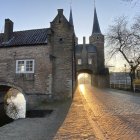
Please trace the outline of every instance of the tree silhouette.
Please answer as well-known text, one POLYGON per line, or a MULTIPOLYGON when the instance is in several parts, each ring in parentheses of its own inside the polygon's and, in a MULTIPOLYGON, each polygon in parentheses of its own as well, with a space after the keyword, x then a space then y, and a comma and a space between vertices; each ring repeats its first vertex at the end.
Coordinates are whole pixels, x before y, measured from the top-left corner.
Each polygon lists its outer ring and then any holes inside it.
POLYGON ((108 54, 110 57, 111 58, 116 54, 120 53, 126 61, 130 67, 131 86, 131 88, 133 87, 132 82, 134 78, 135 80, 135 72, 138 67, 140 64, 140 16, 138 16, 134 19, 134 23, 130 26, 128 26, 129 22, 128 22, 126 17, 120 17, 115 20, 113 25, 110 26, 107 35, 108 50, 108 54))

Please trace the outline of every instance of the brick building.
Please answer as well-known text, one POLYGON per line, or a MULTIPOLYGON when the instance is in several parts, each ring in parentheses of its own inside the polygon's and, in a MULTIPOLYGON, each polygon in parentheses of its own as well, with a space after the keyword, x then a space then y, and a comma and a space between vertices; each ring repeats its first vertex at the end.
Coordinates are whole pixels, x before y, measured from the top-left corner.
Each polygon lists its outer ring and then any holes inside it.
POLYGON ((5 28, 4 33, 0 34, 0 85, 5 86, 14 87, 25 93, 26 99, 31 103, 35 100, 49 98, 58 99, 70 97, 72 96, 73 84, 73 66, 74 66, 73 62, 74 35, 73 27, 68 21, 63 14, 63 10, 59 8, 57 16, 54 19, 50 24, 50 28, 39 29, 22 31, 13 31, 13 22, 9 19, 5 19, 5 28))
POLYGON ((92 72, 93 82, 95 85, 99 86, 99 81, 103 81, 102 84, 108 75, 104 66, 104 36, 101 34, 97 16, 95 9, 94 17, 94 21, 93 30, 92 34, 90 38, 90 44, 89 44, 77 45, 77 39, 75 34, 72 15, 72 11, 70 11, 70 17, 69 21, 64 17, 62 9, 58 9, 58 13, 54 19, 50 24, 50 28, 39 29, 20 31, 13 31, 13 22, 9 19, 5 19, 5 28, 4 33, 0 33, 0 86, 14 87, 18 89, 25 94, 26 98, 30 104, 34 102, 39 99, 61 99, 69 97, 72 97, 72 91, 74 90, 76 74, 77 74, 81 71, 89 70, 92 72))

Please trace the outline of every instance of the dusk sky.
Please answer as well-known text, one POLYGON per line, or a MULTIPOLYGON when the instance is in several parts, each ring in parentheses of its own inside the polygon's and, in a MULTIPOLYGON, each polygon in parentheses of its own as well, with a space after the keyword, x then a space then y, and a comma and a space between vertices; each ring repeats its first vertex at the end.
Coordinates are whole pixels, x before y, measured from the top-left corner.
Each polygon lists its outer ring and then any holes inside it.
MULTIPOLYGON (((52 21, 53 20, 57 13, 57 9, 64 9, 64 15, 65 15, 67 19, 69 19, 70 5, 70 1, 72 0, 0 0, 1 1, 0 8, 0 32, 3 32, 4 28, 4 19, 6 18, 10 18, 14 23, 14 31, 25 30, 41 28, 49 28, 51 20, 52 21)), ((125 2, 121 0, 96 0, 96 5, 97 13, 101 30, 103 34, 106 34, 109 25, 111 24, 115 17, 118 17, 123 15, 128 17, 130 20, 134 17, 138 15, 140 15, 140 0, 139 0, 137 5, 125 2)), ((87 39, 87 44, 88 42, 88 38, 91 34, 93 22, 94 8, 94 0, 73 0, 72 2, 73 18, 75 27, 75 31, 77 36, 79 39, 79 43, 82 43, 82 39, 85 35, 87 39)))

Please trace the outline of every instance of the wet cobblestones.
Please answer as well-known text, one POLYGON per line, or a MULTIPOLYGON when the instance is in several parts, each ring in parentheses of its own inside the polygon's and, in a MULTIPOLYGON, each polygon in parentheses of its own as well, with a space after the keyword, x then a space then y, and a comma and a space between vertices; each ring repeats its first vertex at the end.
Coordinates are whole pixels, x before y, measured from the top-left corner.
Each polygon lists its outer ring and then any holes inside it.
POLYGON ((139 140, 140 138, 140 95, 135 95, 132 93, 130 93, 112 90, 108 90, 100 91, 92 87, 88 86, 84 86, 84 89, 79 93, 78 90, 75 94, 74 100, 72 104, 68 114, 64 122, 57 133, 54 138, 54 140, 93 140, 97 139, 104 140, 139 140), (95 128, 99 128, 98 132, 95 128))
POLYGON ((121 91, 112 91, 110 90, 102 92, 92 88, 92 87, 87 86, 85 90, 87 90, 85 92, 89 94, 84 94, 84 96, 89 104, 89 105, 94 113, 96 120, 96 121, 104 133, 107 133, 107 136, 112 140, 139 140, 140 138, 140 96, 131 95, 134 93, 129 94, 119 93, 121 91))
POLYGON ((98 139, 95 136, 94 131, 90 123, 89 122, 87 117, 88 117, 82 101, 80 93, 77 90, 75 94, 74 100, 71 106, 68 114, 63 124, 58 131, 55 137, 54 136, 54 140, 93 140, 98 139))

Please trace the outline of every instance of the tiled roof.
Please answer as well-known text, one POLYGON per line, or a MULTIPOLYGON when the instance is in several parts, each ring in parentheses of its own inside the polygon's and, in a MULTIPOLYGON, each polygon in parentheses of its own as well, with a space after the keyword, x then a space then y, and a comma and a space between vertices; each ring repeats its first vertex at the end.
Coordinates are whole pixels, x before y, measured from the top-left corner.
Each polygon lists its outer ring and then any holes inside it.
POLYGON ((0 34, 0 47, 9 46, 22 46, 31 45, 46 44, 47 42, 47 30, 49 29, 45 28, 43 29, 39 29, 29 30, 21 31, 13 32, 12 34, 12 38, 7 42, 3 42, 4 33, 0 34))
POLYGON ((88 53, 96 53, 97 51, 96 50, 96 46, 92 45, 93 44, 89 44, 85 47, 87 47, 88 53))
POLYGON ((76 54, 80 54, 82 52, 83 46, 84 45, 79 45, 79 44, 75 46, 75 50, 76 54))
MULTIPOLYGON (((90 53, 96 53, 96 46, 95 46, 91 44, 85 44, 87 52, 90 53)), ((83 48, 83 44, 79 44, 75 46, 75 48, 76 54, 77 54, 81 53, 83 48)))

